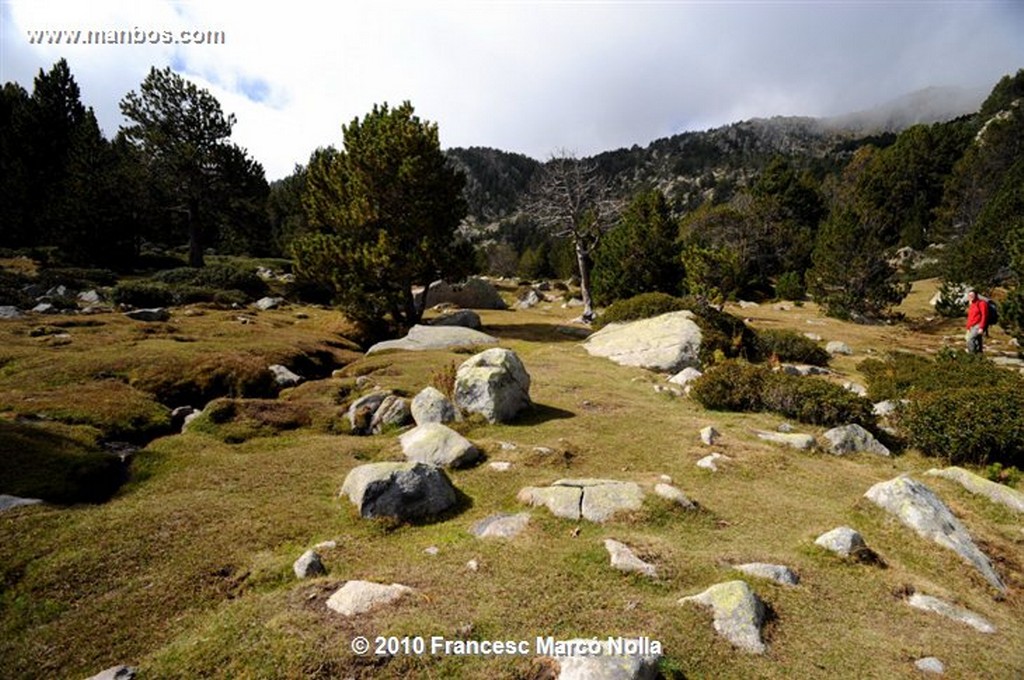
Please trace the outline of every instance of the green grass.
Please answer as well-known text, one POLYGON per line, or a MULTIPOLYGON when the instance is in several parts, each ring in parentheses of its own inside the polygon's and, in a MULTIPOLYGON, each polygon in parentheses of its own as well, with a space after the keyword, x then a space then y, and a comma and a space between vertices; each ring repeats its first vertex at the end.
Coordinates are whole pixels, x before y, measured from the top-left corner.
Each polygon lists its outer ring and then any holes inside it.
MULTIPOLYGON (((278 404, 236 398, 236 415, 214 428, 156 439, 136 457, 132 480, 104 505, 26 507, 0 514, 0 653, 6 677, 84 677, 116 663, 136 664, 146 677, 406 677, 529 678, 540 669, 533 657, 358 657, 349 650, 353 636, 399 635, 518 639, 645 635, 663 642, 666 671, 688 678, 913 678, 915 658, 936 654, 952 677, 1015 677, 1024 672, 1024 607, 1020 518, 943 480, 918 476, 933 463, 913 451, 894 459, 795 452, 758 441, 751 430, 777 427, 778 415, 707 412, 691 401, 655 393, 650 374, 588 356, 575 340, 551 341, 550 327, 567 322, 569 311, 540 309, 527 312, 483 312, 485 327, 518 353, 532 376, 536 410, 513 425, 467 422, 459 428, 493 459, 514 464, 503 474, 483 465, 449 474, 470 502, 460 513, 439 523, 400 527, 361 519, 338 491, 348 471, 361 463, 400 457, 395 436, 334 436, 316 425, 250 431, 236 443, 226 443, 222 427, 242 421, 285 423, 296 412, 340 415, 357 375, 369 375, 379 386, 412 394, 428 384, 433 373, 466 355, 447 352, 395 353, 351 362, 343 378, 320 380, 283 393, 278 404), (636 481, 649 490, 666 474, 701 507, 697 512, 678 511, 650 496, 641 511, 602 525, 565 521, 533 508, 529 528, 514 541, 480 541, 467 533, 471 523, 497 512, 519 512, 517 490, 567 477, 602 477, 636 481), (1011 588, 1002 602, 952 553, 919 538, 861 498, 870 485, 910 471, 939 493, 998 563, 1011 588), (709 612, 676 601, 721 581, 742 578, 730 565, 749 561, 783 562, 802 577, 797 589, 746 578, 772 609, 765 657, 741 654, 714 633, 709 612), (418 593, 400 603, 348 621, 326 610, 326 598, 349 578, 405 583, 418 593), (1000 631, 991 636, 910 608, 893 595, 906 585, 968 606, 992 621, 1000 631), (813 545, 816 536, 844 523, 860 530, 887 568, 841 560, 813 545), (657 564, 662 576, 653 581, 612 571, 601 541, 621 540, 657 564), (329 575, 306 582, 295 581, 290 565, 305 549, 330 538, 339 545, 322 553, 329 575), (693 465, 708 452, 696 433, 710 423, 724 434, 715 449, 731 457, 716 474, 693 465), (538 455, 533 446, 551 447, 556 455, 538 455), (516 450, 502 451, 500 441, 515 442, 516 450)), ((291 312, 258 315, 259 336, 221 311, 173 320, 178 332, 197 341, 144 338, 114 317, 103 327, 81 330, 106 337, 107 349, 71 354, 79 340, 52 352, 17 334, 5 350, 12 358, 0 371, 0 389, 7 400, 32 377, 60 392, 60 379, 44 375, 35 355, 47 354, 51 372, 79 385, 97 368, 124 376, 154 360, 174 362, 211 353, 310 354, 298 347, 328 347, 336 319, 310 308, 310 319, 296 324, 291 312)), ((892 328, 854 329, 857 348, 890 349, 892 328)), ((763 324, 803 331, 812 306, 763 324)), ((87 449, 92 425, 73 431, 87 449)), ((852 376, 857 358, 835 362, 852 376)))

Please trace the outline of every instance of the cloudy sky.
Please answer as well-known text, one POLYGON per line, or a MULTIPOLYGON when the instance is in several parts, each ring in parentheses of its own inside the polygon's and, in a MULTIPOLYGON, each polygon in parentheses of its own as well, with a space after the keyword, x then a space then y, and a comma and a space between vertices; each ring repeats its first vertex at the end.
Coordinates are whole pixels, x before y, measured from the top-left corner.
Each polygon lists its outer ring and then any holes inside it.
POLYGON ((30 90, 34 74, 65 56, 88 104, 94 108, 108 137, 122 124, 117 102, 144 79, 151 66, 169 66, 211 91, 238 119, 233 138, 265 166, 269 180, 286 175, 318 146, 341 145, 341 125, 369 111, 374 103, 412 101, 421 117, 439 123, 442 146, 491 146, 544 159, 560 148, 584 155, 759 116, 786 115, 833 115, 865 109, 928 86, 991 87, 999 78, 1024 67, 1024 2, 970 0, 749 2, 621 1, 451 1, 231 2, 0 0, 0 81, 17 81, 30 90), (66 45, 38 44, 40 31, 81 31, 113 31, 128 31, 144 41, 167 32, 178 44, 66 45), (223 31, 223 44, 180 44, 182 32, 223 31))

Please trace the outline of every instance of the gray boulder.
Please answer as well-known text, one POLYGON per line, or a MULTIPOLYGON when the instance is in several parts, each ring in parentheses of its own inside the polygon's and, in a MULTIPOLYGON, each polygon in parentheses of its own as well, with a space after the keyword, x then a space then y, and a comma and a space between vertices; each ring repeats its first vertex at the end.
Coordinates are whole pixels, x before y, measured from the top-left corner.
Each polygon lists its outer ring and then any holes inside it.
POLYGON ((293 570, 297 578, 302 579, 312 578, 326 575, 327 572, 322 562, 320 555, 313 550, 306 550, 293 564, 293 570))
POLYGON ((669 378, 669 382, 678 385, 685 387, 690 383, 703 375, 701 371, 693 367, 687 367, 669 378))
POLYGON ((926 474, 940 477, 954 481, 972 493, 984 496, 993 502, 1004 506, 1019 513, 1024 513, 1024 493, 1005 485, 988 480, 959 467, 953 466, 941 470, 937 469, 929 470, 926 474))
POLYGON ((284 302, 284 298, 267 296, 260 299, 253 304, 259 311, 267 311, 279 308, 284 302))
POLYGON ((7 320, 22 318, 23 314, 17 307, 5 305, 0 307, 0 319, 7 320))
POLYGON ((433 282, 428 288, 425 294, 425 300, 422 306, 423 309, 442 303, 450 303, 466 309, 493 309, 502 310, 507 309, 507 305, 501 297, 496 288, 489 282, 477 277, 470 277, 467 281, 461 284, 449 284, 441 280, 433 282))
POLYGON ((813 436, 808 434, 761 431, 756 431, 756 436, 760 439, 773 443, 780 444, 800 450, 808 450, 816 448, 817 444, 813 436))
POLYGON ((481 319, 478 313, 470 309, 460 309, 443 314, 427 322, 430 326, 450 326, 461 327, 478 330, 482 327, 481 319))
POLYGON ((855 556, 868 548, 862 536, 856 531, 849 527, 842 526, 821 535, 815 540, 815 544, 840 555, 846 557, 855 556))
POLYGON ((766 647, 761 638, 761 631, 766 611, 764 604, 744 581, 732 581, 715 585, 702 593, 680 599, 679 604, 691 602, 713 609, 714 629, 735 646, 745 651, 756 654, 765 654, 766 647))
POLYGON ((829 443, 827 448, 829 452, 838 455, 860 452, 867 452, 890 457, 890 450, 878 441, 869 431, 857 424, 850 424, 845 426, 835 427, 825 432, 823 436, 829 443))
POLYGON ((1006 594, 1006 586, 986 555, 975 544, 966 529, 943 502, 926 486, 906 476, 900 476, 889 481, 876 484, 865 493, 865 497, 894 516, 921 536, 957 553, 961 558, 976 568, 991 585, 1002 593, 1006 594))
POLYGON ((510 539, 516 537, 528 526, 530 519, 530 513, 507 514, 500 513, 475 522, 470 528, 470 533, 479 538, 495 538, 510 539))
POLYGON ((415 592, 411 587, 395 583, 387 585, 365 581, 348 581, 330 596, 326 603, 328 608, 347 617, 351 617, 373 610, 402 598, 415 592))
POLYGON ((609 554, 612 567, 620 571, 636 573, 653 578, 657 578, 657 570, 655 566, 641 559, 626 545, 613 539, 604 539, 604 545, 609 554))
POLYGON ((479 449, 461 435, 440 423, 424 423, 403 434, 399 438, 403 452, 407 459, 441 467, 452 468, 465 467, 478 461, 481 455, 479 449))
POLYGON ((169 320, 171 316, 170 312, 165 308, 150 308, 146 309, 138 309, 129 311, 124 313, 127 318, 138 321, 149 322, 164 322, 169 320))
POLYGON ((717 452, 712 452, 712 453, 704 457, 697 461, 696 466, 713 472, 718 472, 718 462, 721 461, 732 460, 729 457, 717 452))
POLYGON ((98 291, 94 289, 80 292, 77 296, 77 301, 85 305, 94 305, 98 304, 102 301, 102 297, 98 291))
POLYGON ((383 341, 372 345, 365 354, 370 355, 389 350, 419 351, 447 349, 494 344, 498 342, 497 338, 473 329, 459 326, 438 326, 416 325, 401 339, 383 341))
POLYGON ((370 426, 371 433, 380 434, 386 427, 400 427, 408 424, 412 418, 408 401, 395 395, 388 395, 380 404, 374 412, 370 426))
POLYGON ((914 665, 920 671, 927 673, 944 674, 945 670, 944 664, 937 657, 926 657, 917 660, 914 665))
POLYGON ((996 633, 996 628, 990 622, 980 615, 965 608, 960 607, 931 596, 915 593, 907 599, 907 604, 918 609, 935 613, 950 619, 967 625, 983 633, 996 633))
POLYGON ((521 309, 529 309, 539 304, 543 301, 543 297, 534 289, 530 289, 523 295, 519 298, 515 305, 516 308, 521 309))
POLYGON ((295 386, 304 381, 304 378, 293 372, 283 365, 275 364, 269 366, 268 370, 273 374, 276 385, 281 388, 285 388, 295 386))
POLYGON ((852 355, 853 351, 847 343, 839 341, 831 341, 826 344, 826 351, 830 354, 852 355))
POLYGON ((700 363, 699 355, 702 339, 702 333, 692 312, 684 310, 626 323, 613 323, 592 334, 584 343, 585 350, 593 356, 605 357, 620 365, 641 367, 660 372, 676 373, 687 367, 698 367, 700 363))
POLYGON ((0 494, 0 512, 2 512, 13 508, 30 505, 39 504, 43 502, 41 499, 29 498, 25 498, 4 494, 0 494))
POLYGON ((527 487, 522 489, 517 496, 519 502, 535 506, 545 506, 556 516, 574 520, 585 519, 592 522, 603 523, 619 512, 640 510, 643 502, 643 491, 636 483, 602 479, 563 479, 555 482, 549 487, 527 487))
POLYGON ((748 563, 733 566, 733 568, 748 575, 773 581, 782 585, 795 586, 799 584, 799 578, 792 570, 785 566, 765 563, 748 563))
POLYGON ((457 369, 454 396, 456 406, 466 413, 479 413, 491 423, 509 423, 524 409, 532 405, 529 395, 531 379, 517 355, 513 351, 503 348, 492 348, 473 356, 457 369))
POLYGON ((556 653, 552 655, 559 668, 558 680, 653 680, 658 677, 658 666, 662 653, 659 641, 642 638, 629 640, 607 639, 602 641, 595 639, 575 639, 559 642, 563 648, 576 653, 562 654, 556 653), (621 649, 614 645, 621 643, 621 649))
POLYGON ((690 510, 696 509, 696 505, 687 497, 685 493, 676 487, 666 483, 658 483, 654 489, 655 494, 660 497, 676 504, 685 509, 690 510))
POLYGON ((365 518, 392 517, 402 520, 432 519, 453 507, 457 501, 455 488, 442 470, 434 466, 416 462, 383 462, 357 466, 347 475, 340 493, 347 496, 365 518))
POLYGON ((445 424, 456 420, 456 413, 454 405, 442 392, 431 386, 427 386, 413 398, 411 406, 411 416, 418 425, 433 422, 445 424))
POLYGON ((700 431, 701 441, 706 445, 714 445, 720 436, 720 433, 712 426, 707 426, 700 431))
POLYGON ((371 431, 374 415, 385 399, 391 395, 387 392, 377 391, 359 398, 350 405, 347 415, 352 432, 356 434, 367 434, 371 431))

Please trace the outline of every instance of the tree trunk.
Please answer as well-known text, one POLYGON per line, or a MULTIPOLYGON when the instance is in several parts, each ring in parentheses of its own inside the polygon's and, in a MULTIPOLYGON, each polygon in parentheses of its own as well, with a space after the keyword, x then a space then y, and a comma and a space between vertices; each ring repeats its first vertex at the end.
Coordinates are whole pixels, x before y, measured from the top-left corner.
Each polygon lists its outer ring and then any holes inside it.
POLYGON ((423 310, 415 302, 411 284, 404 286, 405 308, 406 323, 408 327, 406 330, 419 323, 422 317, 423 310))
POLYGON ((594 318, 593 305, 590 290, 590 270, 589 255, 581 242, 577 240, 575 244, 575 249, 580 277, 581 296, 584 304, 584 308, 582 318, 586 323, 590 323, 594 318))
POLYGON ((200 236, 200 228, 198 216, 198 201, 194 200, 190 200, 187 211, 187 215, 189 239, 189 267, 201 268, 205 265, 204 258, 203 247, 200 236))

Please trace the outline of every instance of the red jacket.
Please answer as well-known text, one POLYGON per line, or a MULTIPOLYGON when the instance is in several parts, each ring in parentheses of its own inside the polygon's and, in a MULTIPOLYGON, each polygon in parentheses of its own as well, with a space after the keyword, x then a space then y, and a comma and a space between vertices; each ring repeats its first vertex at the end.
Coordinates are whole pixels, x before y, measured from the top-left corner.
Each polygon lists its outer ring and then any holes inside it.
POLYGON ((983 332, 987 327, 988 323, 988 305, 986 301, 979 296, 974 302, 968 306, 966 328, 969 329, 974 325, 978 325, 983 332))

